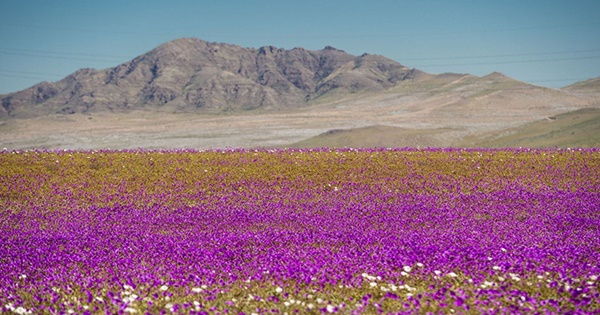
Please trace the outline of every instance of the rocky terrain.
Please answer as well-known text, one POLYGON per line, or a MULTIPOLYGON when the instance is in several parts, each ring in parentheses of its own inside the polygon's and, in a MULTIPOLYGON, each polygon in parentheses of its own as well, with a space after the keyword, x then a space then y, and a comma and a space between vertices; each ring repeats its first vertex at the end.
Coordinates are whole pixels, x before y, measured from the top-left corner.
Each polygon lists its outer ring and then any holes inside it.
POLYGON ((162 45, 153 50, 119 66, 104 70, 82 69, 55 83, 43 82, 25 90, 3 97, 0 115, 12 117, 31 117, 55 113, 68 114, 106 111, 115 112, 126 112, 137 109, 148 109, 166 112, 198 112, 258 109, 296 108, 331 93, 344 94, 366 91, 382 91, 400 82, 418 75, 418 71, 410 69, 396 62, 381 56, 365 54, 360 56, 353 56, 330 46, 318 51, 311 51, 301 48, 286 50, 270 46, 255 49, 226 44, 211 43, 192 38, 182 38, 162 45))
POLYGON ((518 81, 496 72, 480 77, 467 74, 429 74, 377 55, 354 56, 329 46, 317 52, 299 48, 286 50, 273 47, 247 48, 226 44, 209 43, 198 39, 185 38, 170 42, 121 65, 105 70, 82 69, 57 82, 43 82, 25 90, 1 96, 0 121, 0 148, 17 149, 37 148, 54 149, 147 148, 191 148, 204 149, 234 147, 389 146, 399 147, 408 146, 599 146, 593 136, 599 124, 595 110, 600 108, 600 79, 583 81, 561 89, 550 89, 518 81))

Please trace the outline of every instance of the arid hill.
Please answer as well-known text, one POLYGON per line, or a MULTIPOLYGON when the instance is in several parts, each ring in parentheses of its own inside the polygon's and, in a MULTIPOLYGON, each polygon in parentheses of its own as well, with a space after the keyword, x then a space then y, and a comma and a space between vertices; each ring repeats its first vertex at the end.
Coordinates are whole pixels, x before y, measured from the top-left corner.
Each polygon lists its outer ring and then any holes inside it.
POLYGON ((69 114, 106 111, 115 112, 125 112, 137 109, 147 109, 171 112, 196 112, 284 108, 298 108, 327 94, 344 95, 351 93, 369 91, 381 91, 393 86, 398 82, 416 77, 419 73, 383 56, 364 54, 360 56, 354 56, 329 46, 317 51, 311 51, 301 48, 287 50, 269 46, 256 49, 227 44, 211 43, 192 38, 183 38, 166 43, 149 52, 116 67, 102 70, 82 69, 57 82, 43 82, 25 90, 3 96, 0 116, 29 117, 59 113, 69 114))

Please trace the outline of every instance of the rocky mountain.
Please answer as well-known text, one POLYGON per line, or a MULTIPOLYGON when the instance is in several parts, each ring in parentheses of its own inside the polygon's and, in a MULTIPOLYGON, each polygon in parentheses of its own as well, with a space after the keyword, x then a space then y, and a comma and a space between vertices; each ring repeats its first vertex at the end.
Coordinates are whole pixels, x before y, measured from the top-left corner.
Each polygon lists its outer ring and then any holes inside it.
POLYGON ((390 88, 399 82, 419 76, 422 72, 409 68, 382 56, 366 54, 354 56, 329 46, 317 51, 312 51, 301 48, 287 50, 269 46, 256 49, 220 43, 211 43, 193 38, 182 38, 164 44, 147 53, 116 67, 102 70, 82 69, 57 82, 43 82, 22 91, 5 95, 1 98, 0 117, 29 117, 57 113, 63 114, 107 111, 114 112, 125 112, 136 109, 149 109, 173 112, 203 112, 236 110, 286 108, 302 106, 329 94, 340 95, 365 91, 380 91, 390 88))

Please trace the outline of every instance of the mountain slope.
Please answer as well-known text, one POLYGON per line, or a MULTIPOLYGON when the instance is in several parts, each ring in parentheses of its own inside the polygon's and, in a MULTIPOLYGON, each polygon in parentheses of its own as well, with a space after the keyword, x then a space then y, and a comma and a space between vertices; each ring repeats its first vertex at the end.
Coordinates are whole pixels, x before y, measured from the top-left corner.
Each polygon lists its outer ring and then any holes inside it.
POLYGON ((584 108, 527 124, 518 128, 513 128, 508 130, 501 136, 496 135, 476 141, 473 145, 481 147, 560 147, 564 148, 569 147, 600 147, 600 108, 584 108))
POLYGON ((371 55, 354 56, 329 46, 315 52, 300 48, 288 50, 268 46, 255 49, 226 44, 212 43, 193 38, 182 38, 164 44, 149 52, 116 67, 104 70, 82 69, 57 82, 43 82, 25 90, 3 96, 0 116, 26 117, 56 113, 66 114, 105 111, 117 112, 143 108, 157 109, 171 112, 218 111, 264 108, 287 108, 300 106, 329 93, 346 94, 362 91, 380 91, 388 88, 403 80, 410 79, 414 71, 396 62, 381 56, 371 55))
POLYGON ((339 129, 330 130, 322 134, 282 147, 299 148, 318 148, 322 147, 337 148, 342 148, 346 147, 351 148, 388 147, 415 147, 419 146, 426 147, 438 147, 443 145, 444 143, 435 137, 444 131, 440 130, 422 130, 410 129, 381 125, 374 125, 365 127, 341 130, 339 129))
POLYGON ((588 80, 577 82, 571 85, 562 88, 562 90, 580 94, 585 94, 600 95, 600 78, 594 78, 588 80))

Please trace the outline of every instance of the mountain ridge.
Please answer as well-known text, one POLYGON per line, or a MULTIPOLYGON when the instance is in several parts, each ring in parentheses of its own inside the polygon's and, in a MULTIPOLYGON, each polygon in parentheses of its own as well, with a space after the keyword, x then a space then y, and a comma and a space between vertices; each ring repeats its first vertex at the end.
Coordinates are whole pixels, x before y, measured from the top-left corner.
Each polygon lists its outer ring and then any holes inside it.
POLYGON ((56 82, 42 82, 27 89, 6 95, 2 99, 0 116, 23 117, 56 113, 68 114, 95 111, 124 111, 142 108, 172 111, 216 111, 285 108, 302 106, 328 93, 348 94, 363 91, 381 91, 393 86, 400 81, 409 79, 420 74, 418 70, 409 68, 383 56, 366 54, 355 56, 330 46, 314 51, 298 48, 288 50, 271 46, 264 46, 257 49, 222 43, 212 43, 194 38, 181 38, 163 44, 148 52, 115 67, 101 70, 83 68, 56 82))

